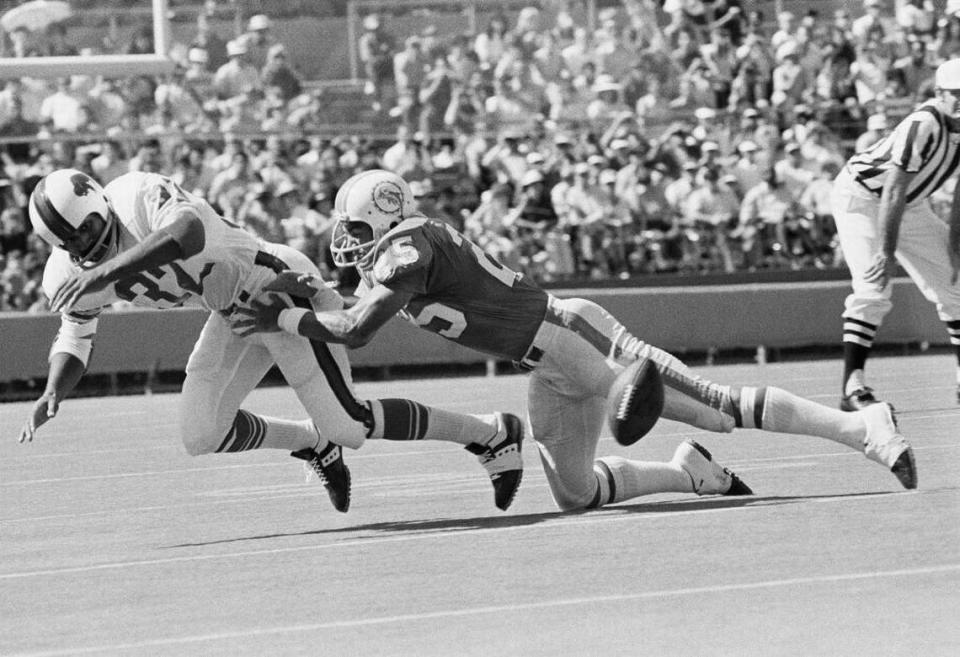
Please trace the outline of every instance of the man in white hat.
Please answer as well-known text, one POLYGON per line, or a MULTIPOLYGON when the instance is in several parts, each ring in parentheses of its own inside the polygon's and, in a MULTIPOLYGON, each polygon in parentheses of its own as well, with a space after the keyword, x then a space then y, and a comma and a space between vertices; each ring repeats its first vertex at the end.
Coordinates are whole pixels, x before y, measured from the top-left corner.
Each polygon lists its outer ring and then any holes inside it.
POLYGON ((243 39, 239 38, 228 42, 227 47, 228 62, 219 67, 214 77, 214 87, 218 97, 223 100, 239 96, 261 86, 260 72, 246 60, 247 46, 243 39))
POLYGON ((248 21, 246 32, 239 39, 245 42, 247 50, 247 60, 258 70, 262 70, 268 61, 268 54, 272 46, 278 43, 271 33, 272 24, 268 16, 261 14, 254 14, 248 21))
POLYGON ((927 199, 953 175, 960 164, 960 59, 952 59, 940 65, 935 72, 935 96, 915 109, 886 136, 864 152, 851 157, 835 180, 832 204, 840 244, 851 273, 853 291, 846 299, 843 321, 844 368, 841 408, 852 411, 877 401, 864 379, 864 366, 884 317, 892 309, 890 280, 898 273, 898 262, 936 308, 958 357, 957 381, 960 385, 960 287, 957 283, 960 270, 960 204, 955 193, 948 223, 934 213, 927 199))

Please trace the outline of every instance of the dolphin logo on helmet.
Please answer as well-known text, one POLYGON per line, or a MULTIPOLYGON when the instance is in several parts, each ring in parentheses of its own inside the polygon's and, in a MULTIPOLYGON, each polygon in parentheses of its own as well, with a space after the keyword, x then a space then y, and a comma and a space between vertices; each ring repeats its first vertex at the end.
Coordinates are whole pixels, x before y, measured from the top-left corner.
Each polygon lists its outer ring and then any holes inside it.
POLYGON ((412 191, 407 183, 398 175, 389 171, 378 169, 356 174, 343 184, 337 194, 334 205, 334 216, 336 220, 330 247, 334 262, 338 267, 355 266, 363 268, 369 265, 376 245, 387 232, 405 219, 418 214, 412 191))

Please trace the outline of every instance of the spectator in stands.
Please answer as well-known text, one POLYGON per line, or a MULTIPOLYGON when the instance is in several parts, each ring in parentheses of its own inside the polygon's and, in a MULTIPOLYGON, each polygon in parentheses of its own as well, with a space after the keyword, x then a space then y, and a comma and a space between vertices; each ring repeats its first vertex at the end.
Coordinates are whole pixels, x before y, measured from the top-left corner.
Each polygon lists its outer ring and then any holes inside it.
POLYGON ((275 45, 279 45, 271 33, 272 24, 268 16, 264 14, 255 14, 248 19, 246 32, 237 39, 244 41, 247 48, 247 55, 249 63, 258 70, 262 70, 268 63, 270 51, 275 45))
POLYGON ((205 67, 208 72, 214 73, 224 64, 228 61, 226 41, 217 34, 210 26, 209 15, 206 11, 198 12, 197 26, 197 33, 190 45, 190 49, 196 49, 204 51, 206 55, 205 67))
POLYGON ((245 199, 248 187, 259 181, 256 175, 249 167, 249 159, 247 153, 242 149, 232 151, 231 165, 226 169, 216 174, 212 180, 207 199, 218 208, 225 218, 229 220, 236 220, 239 210, 245 199))
POLYGON ((633 115, 632 109, 623 102, 622 95, 622 85, 614 80, 610 75, 601 75, 597 80, 594 86, 594 98, 587 106, 586 112, 588 120, 595 126, 605 126, 618 117, 625 115, 633 115))
POLYGON ((70 87, 70 79, 62 76, 55 81, 55 90, 43 100, 40 109, 40 121, 53 132, 66 132, 70 133, 77 132, 79 127, 81 99, 74 94, 70 87))
POLYGON ((731 168, 731 173, 737 180, 739 189, 745 192, 761 182, 762 178, 762 172, 760 164, 757 161, 757 144, 751 140, 745 139, 738 144, 737 149, 739 155, 731 168))
POLYGON ((797 21, 795 13, 788 11, 781 11, 777 16, 777 29, 770 38, 770 47, 772 52, 776 52, 785 44, 794 42, 796 38, 797 21))
POLYGON ((227 43, 227 52, 229 60, 216 71, 214 78, 214 89, 218 98, 224 100, 238 97, 260 87, 261 83, 259 70, 247 61, 247 47, 244 41, 236 39, 227 43))
POLYGON ((744 260, 744 266, 751 270, 775 264, 777 254, 782 252, 783 246, 786 242, 786 231, 785 224, 788 214, 795 210, 795 198, 784 185, 779 182, 776 171, 772 166, 765 170, 762 182, 747 191, 740 206, 738 226, 734 233, 740 245, 744 260))
POLYGON ((858 137, 854 147, 854 152, 863 152, 876 143, 885 136, 889 125, 886 115, 882 113, 877 113, 869 116, 867 120, 867 131, 858 137))
MULTIPOLYGON (((420 37, 412 36, 405 39, 404 48, 393 56, 394 78, 396 87, 397 105, 391 110, 391 115, 400 117, 402 123, 412 130, 418 126, 421 105, 420 98, 420 91, 425 81, 427 61, 426 57, 422 50, 420 37)), ((462 83, 455 86, 454 94, 463 88, 462 83)))
POLYGON ((887 85, 887 73, 889 62, 878 49, 878 42, 871 40, 863 43, 858 49, 856 59, 850 66, 850 70, 855 86, 858 104, 862 107, 873 107, 875 102, 882 99, 887 85))
POLYGON ((694 243, 697 247, 696 261, 700 266, 710 270, 729 272, 734 271, 734 264, 727 238, 728 229, 738 214, 740 203, 734 193, 727 187, 719 184, 720 177, 719 170, 712 166, 701 167, 699 178, 683 207, 685 224, 693 227, 700 238, 694 243))
POLYGON ((130 170, 128 161, 123 157, 122 148, 118 142, 109 139, 101 142, 99 152, 90 162, 92 174, 98 182, 105 185, 120 175, 130 170))
POLYGON ((248 231, 268 241, 276 243, 284 243, 285 237, 281 215, 285 210, 283 204, 279 202, 271 190, 265 185, 261 183, 254 183, 249 185, 237 210, 235 221, 248 231))
POLYGON ((807 244, 808 251, 815 257, 814 264, 819 268, 835 262, 834 252, 839 246, 835 242, 835 225, 832 215, 830 198, 832 193, 833 182, 840 170, 840 166, 834 161, 826 161, 821 164, 814 179, 808 184, 798 199, 798 211, 810 221, 807 244))
POLYGON ((441 132, 444 128, 444 118, 451 101, 453 92, 453 76, 447 58, 447 54, 442 48, 432 52, 419 93, 419 98, 421 109, 418 123, 419 129, 428 141, 435 132, 441 132))
POLYGON ((866 13, 853 21, 851 27, 851 32, 853 36, 861 46, 870 43, 881 43, 885 41, 888 35, 882 18, 883 10, 883 0, 864 0, 863 5, 866 13))
POLYGON ((710 41, 700 48, 700 57, 707 70, 706 76, 710 83, 712 94, 710 107, 726 109, 729 103, 733 80, 738 66, 738 62, 729 29, 725 27, 720 27, 710 30, 710 41))
POLYGON ((261 79, 264 89, 277 89, 277 95, 285 104, 302 93, 302 84, 299 76, 288 61, 286 48, 282 44, 276 43, 269 47, 266 57, 266 62, 261 71, 261 79))
POLYGON ((364 90, 365 94, 370 97, 373 109, 379 112, 387 101, 393 74, 392 58, 395 50, 393 40, 383 27, 379 16, 375 14, 370 14, 363 19, 363 27, 364 31, 358 42, 359 54, 359 59, 363 67, 366 80, 364 90))
POLYGON ((494 14, 490 19, 486 28, 475 37, 473 44, 473 50, 477 53, 481 67, 492 69, 504 54, 506 49, 506 35, 508 31, 507 21, 502 14, 494 14))
POLYGON ((910 97, 915 102, 919 102, 932 83, 935 64, 925 40, 914 35, 908 38, 909 54, 896 60, 893 65, 893 69, 906 96, 910 97))
POLYGON ((386 149, 381 157, 383 167, 398 174, 406 179, 417 178, 423 173, 423 160, 429 158, 423 150, 423 135, 419 132, 411 134, 410 129, 404 125, 399 125, 396 132, 396 142, 386 149))

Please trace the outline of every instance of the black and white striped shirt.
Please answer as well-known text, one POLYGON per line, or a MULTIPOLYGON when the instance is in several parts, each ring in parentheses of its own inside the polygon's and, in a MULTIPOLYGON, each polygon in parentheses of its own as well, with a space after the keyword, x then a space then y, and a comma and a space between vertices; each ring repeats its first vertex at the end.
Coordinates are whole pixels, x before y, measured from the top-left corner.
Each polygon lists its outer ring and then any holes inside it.
POLYGON ((898 124, 892 133, 865 151, 852 156, 846 163, 850 173, 859 184, 879 198, 889 169, 896 165, 915 175, 908 185, 906 200, 908 204, 927 198, 943 185, 960 164, 960 133, 949 133, 945 117, 937 107, 935 101, 929 101, 916 109, 898 124))

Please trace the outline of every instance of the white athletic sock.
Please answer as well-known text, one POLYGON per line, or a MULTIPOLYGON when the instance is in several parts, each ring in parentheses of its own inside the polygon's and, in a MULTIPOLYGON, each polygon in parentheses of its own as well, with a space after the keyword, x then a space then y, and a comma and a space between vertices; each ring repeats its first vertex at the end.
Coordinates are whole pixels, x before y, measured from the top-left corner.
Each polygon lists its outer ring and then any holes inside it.
MULTIPOLYGON (((775 432, 816 436, 828 439, 863 452, 863 440, 866 434, 866 425, 860 414, 841 411, 803 398, 776 387, 766 387, 762 416, 762 429, 775 432)), ((750 389, 744 388, 744 393, 750 389)))
POLYGON ((850 395, 855 391, 866 386, 863 369, 856 369, 851 372, 850 375, 845 383, 844 392, 845 395, 850 395))
POLYGON ((669 462, 653 462, 635 461, 619 457, 610 456, 597 459, 593 465, 599 487, 598 501, 594 506, 601 506, 646 495, 669 492, 694 492, 691 478, 680 467, 669 462))
POLYGON ((422 439, 446 441, 464 445, 475 444, 486 445, 499 434, 501 428, 495 415, 491 414, 483 415, 470 415, 446 411, 429 406, 429 420, 427 429, 422 439))
POLYGON ((266 424, 266 434, 260 446, 262 448, 275 448, 288 450, 292 452, 304 449, 311 448, 319 452, 327 445, 329 441, 320 437, 316 428, 311 420, 303 420, 297 421, 271 417, 259 416, 266 424))

